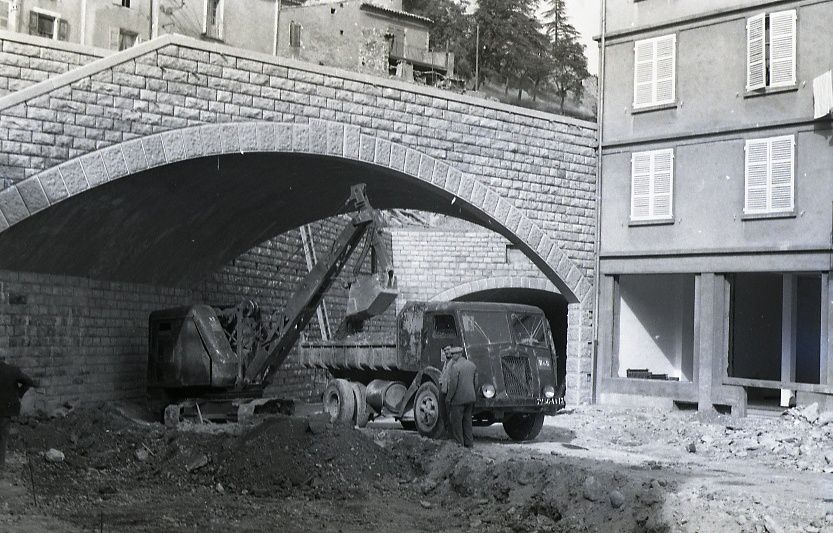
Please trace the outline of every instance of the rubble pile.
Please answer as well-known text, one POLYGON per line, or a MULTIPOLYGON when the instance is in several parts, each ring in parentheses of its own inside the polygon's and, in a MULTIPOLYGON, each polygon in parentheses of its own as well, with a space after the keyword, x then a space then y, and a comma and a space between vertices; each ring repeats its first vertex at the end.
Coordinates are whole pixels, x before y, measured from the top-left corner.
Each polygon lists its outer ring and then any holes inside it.
POLYGON ((718 459, 751 457, 767 465, 820 473, 833 473, 833 412, 819 412, 818 404, 786 410, 781 416, 734 418, 724 415, 704 416, 687 413, 630 411, 623 411, 622 415, 630 419, 631 423, 605 423, 603 419, 585 423, 585 429, 603 432, 611 445, 627 450, 655 446, 658 441, 673 448, 718 459))

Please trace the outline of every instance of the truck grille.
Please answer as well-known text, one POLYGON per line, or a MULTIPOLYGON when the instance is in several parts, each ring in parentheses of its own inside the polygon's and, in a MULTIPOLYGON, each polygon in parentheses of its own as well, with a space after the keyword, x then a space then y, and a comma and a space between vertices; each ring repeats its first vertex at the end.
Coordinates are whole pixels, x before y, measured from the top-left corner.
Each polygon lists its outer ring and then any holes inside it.
POLYGON ((513 397, 528 397, 533 396, 532 391, 532 377, 528 357, 506 356, 502 358, 502 364, 504 383, 508 396, 513 397))

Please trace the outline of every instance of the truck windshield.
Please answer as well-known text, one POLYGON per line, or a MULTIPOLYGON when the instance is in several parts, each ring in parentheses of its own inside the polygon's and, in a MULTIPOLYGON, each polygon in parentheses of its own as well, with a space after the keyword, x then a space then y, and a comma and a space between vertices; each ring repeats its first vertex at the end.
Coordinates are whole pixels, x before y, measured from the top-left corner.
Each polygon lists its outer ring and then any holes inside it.
POLYGON ((511 336, 506 314, 497 312, 463 312, 462 316, 463 328, 466 335, 466 342, 470 345, 505 343, 511 342, 511 336))
POLYGON ((510 320, 512 330, 518 343, 521 344, 539 347, 547 347, 546 330, 544 326, 544 316, 535 314, 524 314, 512 313, 510 320))

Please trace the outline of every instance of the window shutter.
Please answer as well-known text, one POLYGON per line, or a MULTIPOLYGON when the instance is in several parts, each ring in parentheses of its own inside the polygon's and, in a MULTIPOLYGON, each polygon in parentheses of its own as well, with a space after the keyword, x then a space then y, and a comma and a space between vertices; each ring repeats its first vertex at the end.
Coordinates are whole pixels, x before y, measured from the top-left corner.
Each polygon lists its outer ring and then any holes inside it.
POLYGON ((644 220, 650 218, 651 204, 651 152, 642 152, 632 154, 632 175, 631 198, 631 219, 636 220, 644 220))
POLYGON ((225 4, 224 0, 217 0, 217 18, 216 22, 217 28, 217 37, 222 40, 224 35, 224 18, 225 4))
POLYGON ((636 108, 651 105, 653 101, 654 71, 653 73, 655 43, 654 39, 653 40, 637 41, 635 45, 634 82, 634 98, 633 107, 636 108))
POLYGON ((796 10, 791 10, 770 14, 770 86, 777 87, 795 85, 796 78, 796 10))
POLYGON ((765 31, 765 15, 761 14, 747 20, 747 90, 757 90, 765 87, 766 83, 766 54, 765 31))
POLYGON ((769 150, 769 141, 765 139, 747 141, 745 149, 745 206, 744 211, 748 213, 765 212, 768 207, 767 195, 768 184, 769 150))
POLYGON ((38 25, 39 17, 38 12, 30 11, 29 16, 29 35, 38 35, 38 25))
POLYGON ((68 21, 63 19, 57 19, 58 29, 58 40, 63 41, 68 41, 69 36, 69 32, 68 21))
POLYGON ((203 12, 203 16, 202 33, 206 34, 208 30, 208 24, 210 4, 210 0, 204 0, 203 12))
POLYGON ((11 6, 9 0, 0 0, 0 28, 5 29, 9 29, 9 22, 10 8, 11 6))
POLYGON ((120 28, 111 26, 109 29, 109 49, 114 50, 119 50, 120 38, 120 28))
POLYGON ((653 175, 652 207, 651 218, 668 218, 672 216, 673 167, 673 160, 674 158, 673 149, 657 151, 653 153, 653 167, 652 171, 653 175))
POLYGON ((654 104, 670 103, 674 101, 675 97, 675 65, 676 35, 671 35, 658 39, 655 44, 655 87, 654 104))
POLYGON ((794 136, 785 136, 771 139, 770 144, 770 211, 791 211, 794 207, 794 136))

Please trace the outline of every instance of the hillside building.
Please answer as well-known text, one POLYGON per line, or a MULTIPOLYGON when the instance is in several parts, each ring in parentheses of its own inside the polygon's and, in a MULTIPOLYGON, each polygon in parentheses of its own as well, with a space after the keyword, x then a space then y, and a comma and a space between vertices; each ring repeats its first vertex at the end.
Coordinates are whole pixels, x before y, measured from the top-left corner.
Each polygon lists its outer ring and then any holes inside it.
POLYGON ((162 0, 79 0, 70 2, 54 0, 0 0, 0 29, 113 50, 122 50, 159 35, 175 33, 218 42, 256 52, 292 57, 317 64, 386 75, 395 74, 409 78, 416 72, 428 81, 453 75, 454 55, 444 51, 432 52, 429 46, 429 19, 403 11, 401 0, 307 0, 162 0))

